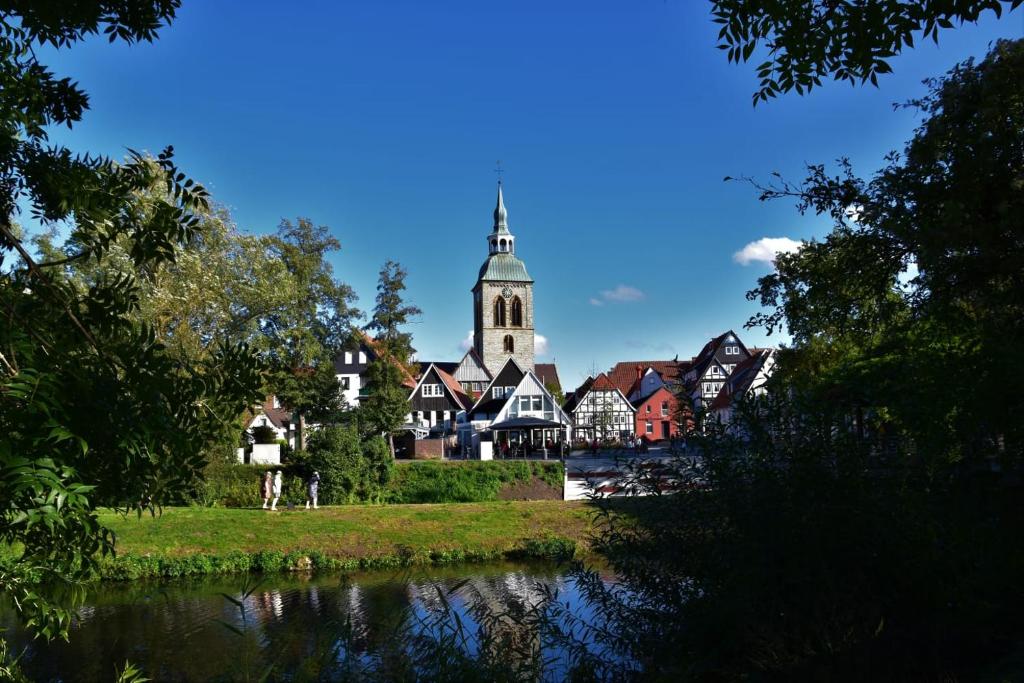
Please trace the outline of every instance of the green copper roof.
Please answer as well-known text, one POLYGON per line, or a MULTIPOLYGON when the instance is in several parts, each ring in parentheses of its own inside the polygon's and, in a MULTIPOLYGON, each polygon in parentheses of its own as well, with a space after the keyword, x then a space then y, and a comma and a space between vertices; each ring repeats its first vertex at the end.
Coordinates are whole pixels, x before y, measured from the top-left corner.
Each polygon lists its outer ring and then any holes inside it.
POLYGON ((534 282, 528 274, 524 263, 514 255, 510 253, 497 253, 490 256, 481 267, 479 275, 479 281, 497 281, 534 282))

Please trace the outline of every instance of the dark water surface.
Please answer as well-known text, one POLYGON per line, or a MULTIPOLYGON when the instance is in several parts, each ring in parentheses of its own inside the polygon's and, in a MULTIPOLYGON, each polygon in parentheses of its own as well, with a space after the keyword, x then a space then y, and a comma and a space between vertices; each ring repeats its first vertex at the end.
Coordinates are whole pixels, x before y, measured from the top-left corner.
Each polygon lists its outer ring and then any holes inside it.
MULTIPOLYGON (((277 575, 261 578, 238 576, 96 585, 73 625, 69 643, 35 641, 18 626, 9 603, 0 599, 0 624, 10 629, 4 634, 15 654, 23 651, 21 667, 35 681, 114 681, 115 669, 129 660, 155 681, 260 680, 309 680, 337 678, 343 659, 371 663, 381 652, 438 628, 431 619, 443 611, 449 624, 455 614, 471 637, 476 628, 474 605, 499 613, 512 607, 534 605, 556 595, 559 602, 584 613, 578 585, 568 577, 566 568, 544 563, 503 563, 339 575, 277 575), (242 603, 243 610, 226 595, 242 603)), ((555 645, 537 645, 554 663, 545 678, 559 679, 561 653, 555 645)), ((481 645, 469 637, 466 647, 470 654, 481 645)), ((517 634, 518 642, 527 639, 540 637, 529 632, 517 634)))

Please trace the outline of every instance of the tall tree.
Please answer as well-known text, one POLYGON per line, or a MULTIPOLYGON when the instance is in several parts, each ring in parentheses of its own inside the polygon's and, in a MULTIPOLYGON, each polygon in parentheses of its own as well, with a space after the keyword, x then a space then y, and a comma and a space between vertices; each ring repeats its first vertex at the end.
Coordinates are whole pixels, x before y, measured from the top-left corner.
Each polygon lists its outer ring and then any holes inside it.
POLYGON ((292 283, 292 301, 261 320, 268 355, 274 369, 268 381, 268 392, 278 394, 298 418, 300 448, 305 448, 308 417, 325 419, 336 413, 341 396, 333 371, 333 360, 350 335, 352 321, 361 314, 353 305, 357 297, 351 287, 336 280, 327 256, 341 247, 326 226, 315 226, 308 218, 300 218, 295 222, 284 220, 279 227, 271 252, 284 266, 292 283))
POLYGON ((196 363, 167 352, 150 326, 137 321, 141 277, 175 258, 202 233, 198 214, 209 208, 205 190, 176 168, 170 147, 154 163, 133 152, 121 166, 101 157, 79 156, 47 142, 47 127, 79 122, 89 99, 71 79, 59 79, 37 60, 36 46, 47 44, 62 50, 101 30, 113 41, 149 41, 176 15, 177 0, 88 0, 67 6, 42 3, 7 3, 0 21, 0 235, 0 463, 0 541, 17 555, 0 569, 0 591, 13 596, 19 616, 47 638, 68 632, 71 608, 84 597, 83 581, 90 577, 101 554, 113 551, 113 539, 95 518, 96 505, 142 508, 172 501, 189 484, 203 463, 203 449, 231 427, 232 418, 259 395, 261 363, 245 346, 222 343, 196 363), (33 219, 45 226, 69 226, 74 251, 54 261, 33 258, 14 222, 20 206, 29 206, 33 219), (69 277, 65 267, 78 261, 109 262, 112 244, 122 240, 130 267, 101 270, 87 286, 69 277), (140 193, 157 182, 166 188, 166 197, 147 205, 137 200, 140 193), (44 583, 30 586, 31 578, 41 576, 44 583))
POLYGON ((761 187, 763 199, 795 198, 799 209, 831 216, 835 227, 825 240, 808 244, 794 254, 779 255, 774 272, 762 278, 750 296, 768 308, 750 322, 773 328, 784 325, 794 337, 794 349, 784 355, 783 370, 796 381, 808 378, 822 395, 870 410, 891 429, 905 430, 925 453, 954 460, 989 454, 996 443, 1004 453, 1024 454, 1024 433, 1018 416, 1024 406, 1016 389, 1024 379, 1020 364, 1006 361, 1024 354, 1024 192, 1021 188, 1024 166, 1024 41, 1001 41, 979 65, 968 60, 932 83, 929 96, 911 103, 927 116, 902 155, 891 155, 889 164, 868 182, 856 177, 847 161, 833 177, 821 166, 812 166, 805 182, 761 187))
POLYGON ((712 21, 721 25, 718 48, 726 51, 729 62, 749 61, 763 44, 768 58, 756 67, 761 86, 753 96, 754 103, 794 90, 801 94, 821 85, 822 79, 877 84, 878 75, 891 72, 890 60, 918 40, 933 39, 937 44, 940 29, 951 29, 956 24, 975 22, 988 10, 997 17, 1020 6, 1023 0, 861 0, 840 2, 835 0, 712 0, 712 21))
POLYGON ((372 318, 365 329, 377 332, 375 345, 378 357, 368 367, 368 395, 361 405, 361 420, 371 432, 387 436, 391 452, 394 457, 393 433, 403 422, 408 412, 408 388, 403 386, 412 375, 410 365, 412 353, 411 334, 401 330, 413 317, 421 313, 420 308, 404 303, 402 293, 406 288, 404 281, 407 273, 397 262, 388 260, 380 271, 375 308, 372 318))

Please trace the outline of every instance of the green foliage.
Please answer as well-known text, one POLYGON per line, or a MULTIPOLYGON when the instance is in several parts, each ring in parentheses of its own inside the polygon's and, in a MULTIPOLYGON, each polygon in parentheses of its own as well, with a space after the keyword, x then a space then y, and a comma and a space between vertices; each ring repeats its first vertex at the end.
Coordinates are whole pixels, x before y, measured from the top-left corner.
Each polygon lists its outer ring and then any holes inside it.
POLYGON ((905 150, 868 182, 855 177, 846 162, 837 177, 814 165, 805 184, 761 187, 763 199, 793 197, 800 209, 830 216, 835 226, 826 239, 777 258, 776 267, 749 296, 768 308, 750 322, 788 329, 794 346, 783 350, 767 396, 740 400, 728 427, 708 423, 687 444, 703 457, 666 468, 638 468, 630 484, 655 496, 670 482, 683 490, 660 502, 658 515, 624 514, 605 502, 595 546, 623 583, 609 587, 592 571, 579 576, 600 612, 600 641, 626 665, 612 667, 608 677, 659 680, 1011 680, 1019 676, 1024 607, 1018 579, 1024 572, 1024 509, 1020 504, 1024 466, 1020 355, 1024 350, 1024 191, 1024 41, 997 43, 983 63, 964 63, 931 84, 931 94, 915 104, 926 117, 905 150), (918 276, 905 275, 908 264, 917 264, 918 276))
POLYGON ((535 477, 554 487, 561 487, 563 483, 563 468, 560 462, 519 461, 501 462, 495 461, 446 463, 425 461, 410 463, 397 467, 387 493, 387 501, 394 503, 424 503, 479 502, 496 500, 501 489, 508 484, 519 482, 529 482, 535 477))
POLYGON ((352 427, 336 426, 323 426, 311 435, 306 464, 309 471, 318 471, 321 476, 319 495, 323 504, 341 504, 361 502, 380 502, 394 466, 387 445, 379 435, 362 442, 356 429, 352 427))
POLYGON ((259 425, 251 430, 254 441, 254 443, 262 445, 273 444, 277 442, 277 432, 271 427, 267 425, 259 425))
POLYGON ((892 72, 889 61, 905 48, 913 48, 915 39, 931 39, 938 43, 939 29, 951 29, 956 24, 976 22, 986 10, 997 16, 1020 6, 1022 0, 969 0, 958 2, 943 0, 876 0, 869 2, 835 2, 831 0, 778 0, 774 2, 755 2, 751 0, 712 0, 712 20, 721 26, 718 48, 726 51, 729 62, 747 62, 762 44, 768 51, 768 59, 756 67, 761 86, 753 97, 754 103, 794 90, 801 94, 821 85, 822 79, 829 77, 852 84, 870 82, 876 86, 878 75, 892 72))
POLYGON ((260 485, 266 472, 282 471, 282 494, 279 506, 292 502, 297 504, 304 503, 306 496, 307 465, 303 464, 272 466, 262 465, 248 465, 235 463, 212 463, 205 468, 201 481, 197 482, 190 500, 200 506, 239 507, 260 507, 262 502, 260 485))
POLYGON ((234 418, 256 399, 263 368, 247 347, 215 340, 205 357, 194 361, 168 352, 153 328, 136 317, 145 276, 174 261, 183 248, 201 238, 208 201, 206 190, 177 169, 170 147, 153 160, 132 151, 120 166, 103 157, 74 154, 47 141, 46 127, 79 122, 88 98, 70 79, 58 80, 37 60, 36 46, 48 44, 61 49, 101 29, 113 40, 148 41, 174 16, 178 3, 173 0, 94 1, 56 12, 23 3, 7 11, 0 21, 0 48, 3 178, 0 188, 0 398, 0 501, 0 543, 21 549, 17 560, 0 570, 0 590, 14 597, 19 615, 43 637, 66 635, 72 608, 83 599, 82 584, 112 547, 112 537, 97 522, 93 507, 100 504, 142 509, 178 500, 202 464, 205 450, 234 430, 234 418), (68 235, 65 251, 54 261, 36 261, 13 220, 23 205, 45 230, 64 229, 68 235), (92 278, 74 277, 75 265, 93 264, 92 278), (150 188, 162 187, 161 196, 142 198, 150 188))
POLYGON ((761 187, 763 199, 795 198, 799 210, 828 215, 836 225, 826 239, 776 259, 777 271, 762 278, 749 295, 768 309, 750 321, 771 329, 786 325, 795 346, 780 357, 781 379, 828 401, 840 403, 868 429, 885 430, 887 438, 908 437, 921 455, 937 461, 978 460, 996 451, 1019 458, 1024 446, 1024 423, 1018 418, 1024 406, 1018 387, 1024 382, 1024 365, 1006 360, 1024 354, 1024 224, 1018 218, 1024 211, 1024 88, 1024 41, 997 43, 983 63, 966 62, 931 84, 931 94, 914 103, 927 117, 905 149, 868 183, 854 176, 847 162, 837 177, 828 176, 823 166, 812 166, 804 184, 761 187), (912 263, 920 273, 902 275, 912 263))
POLYGON ((364 328, 376 332, 376 338, 383 355, 397 359, 403 363, 407 362, 413 351, 411 343, 411 334, 402 332, 401 328, 410 322, 410 318, 423 313, 418 307, 403 302, 402 293, 406 288, 404 281, 408 272, 398 263, 388 259, 379 273, 376 302, 372 319, 364 328))

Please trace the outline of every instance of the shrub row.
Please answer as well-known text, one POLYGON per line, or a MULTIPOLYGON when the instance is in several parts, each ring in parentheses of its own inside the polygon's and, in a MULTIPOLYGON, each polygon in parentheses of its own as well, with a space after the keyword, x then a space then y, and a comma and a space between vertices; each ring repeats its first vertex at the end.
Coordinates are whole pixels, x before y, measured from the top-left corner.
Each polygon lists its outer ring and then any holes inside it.
POLYGON ((578 549, 575 541, 559 537, 532 539, 507 550, 478 550, 461 548, 437 550, 415 550, 399 546, 393 554, 360 558, 336 558, 319 551, 263 551, 252 553, 234 551, 224 555, 198 554, 180 557, 121 555, 104 561, 101 565, 100 579, 114 581, 127 581, 145 578, 172 578, 207 575, 255 572, 268 573, 288 571, 350 571, 493 561, 503 559, 539 559, 560 561, 572 559, 578 549))
MULTIPOLYGON (((500 461, 436 462, 426 461, 403 464, 394 468, 383 497, 388 503, 437 503, 494 501, 503 487, 519 482, 529 482, 535 477, 558 489, 563 484, 563 468, 560 462, 526 461, 500 461)), ((299 504, 305 502, 308 465, 302 464, 274 466, 214 463, 207 467, 204 481, 198 485, 192 501, 201 506, 256 507, 261 505, 260 482, 266 471, 281 469, 283 473, 283 493, 279 505, 286 505, 289 501, 299 504)))
POLYGON ((306 469, 300 465, 250 465, 235 463, 212 463, 204 470, 204 480, 197 485, 191 501, 202 506, 241 507, 257 507, 263 504, 260 494, 261 483, 266 472, 281 469, 283 476, 283 489, 279 506, 290 501, 298 504, 305 501, 306 493, 306 469))
POLYGON ((504 486, 519 482, 529 482, 535 477, 552 486, 560 488, 563 483, 563 468, 561 462, 527 461, 479 461, 445 462, 426 461, 405 464, 396 468, 388 487, 386 501, 393 503, 433 503, 482 502, 496 500, 499 492, 504 486))

